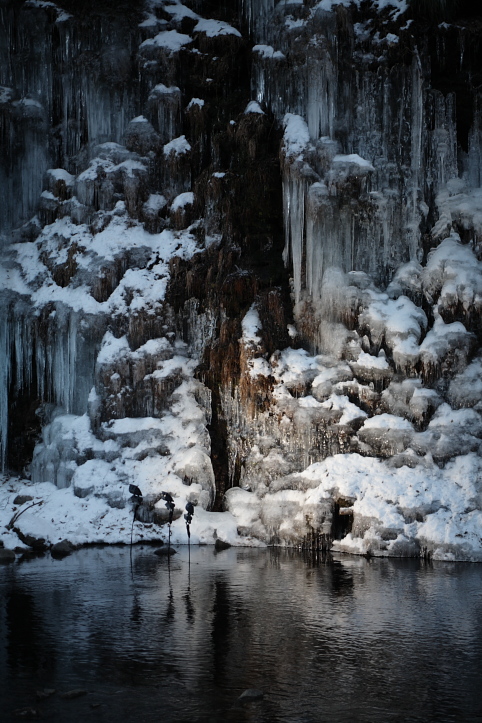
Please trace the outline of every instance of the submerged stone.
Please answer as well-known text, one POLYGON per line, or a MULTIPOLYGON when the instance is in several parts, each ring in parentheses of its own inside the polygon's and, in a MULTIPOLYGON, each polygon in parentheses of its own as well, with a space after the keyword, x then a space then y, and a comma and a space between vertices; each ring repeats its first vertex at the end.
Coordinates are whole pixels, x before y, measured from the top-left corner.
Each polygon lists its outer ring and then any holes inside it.
POLYGON ((15 561, 16 557, 15 552, 12 550, 1 548, 0 549, 0 563, 2 563, 7 564, 15 561))
POLYGON ((68 555, 75 549, 73 544, 69 540, 65 539, 51 546, 51 552, 52 556, 57 557, 63 557, 68 555))
POLYGON ((238 698, 238 702, 242 704, 259 701, 264 698, 264 694, 261 690, 253 688, 254 689, 248 689, 243 692, 238 698))
POLYGON ((231 544, 222 540, 218 538, 215 542, 215 547, 216 551, 220 551, 225 550, 231 547, 231 544))
POLYGON ((177 553, 177 551, 170 546, 166 545, 154 551, 154 554, 158 555, 159 557, 170 556, 171 556, 177 553))

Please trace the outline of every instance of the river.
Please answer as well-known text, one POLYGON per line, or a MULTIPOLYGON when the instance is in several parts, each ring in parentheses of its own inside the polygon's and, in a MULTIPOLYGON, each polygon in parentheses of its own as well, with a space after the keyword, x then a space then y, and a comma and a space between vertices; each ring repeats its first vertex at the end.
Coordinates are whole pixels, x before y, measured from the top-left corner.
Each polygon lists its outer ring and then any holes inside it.
POLYGON ((62 723, 89 721, 140 723, 219 723, 223 721, 273 723, 409 722, 482 721, 482 565, 341 556, 317 559, 290 550, 233 548, 218 553, 211 547, 198 547, 182 548, 169 560, 156 556, 151 546, 136 546, 131 553, 127 547, 95 547, 78 550, 66 558, 36 557, 0 567, 0 703, 6 719, 35 718, 62 723), (253 688, 263 691, 263 700, 242 705, 237 700, 244 690, 253 688))

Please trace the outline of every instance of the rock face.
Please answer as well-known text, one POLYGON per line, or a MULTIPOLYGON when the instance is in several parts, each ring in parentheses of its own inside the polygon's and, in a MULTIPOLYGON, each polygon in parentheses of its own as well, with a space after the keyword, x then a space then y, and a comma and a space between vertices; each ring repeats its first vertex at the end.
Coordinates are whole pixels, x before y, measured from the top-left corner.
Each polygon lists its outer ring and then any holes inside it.
MULTIPOLYGON (((447 559, 481 559, 482 360, 481 137, 479 16, 467 3, 444 3, 439 16, 424 3, 391 0, 385 3, 251 0, 235 3, 140 1, 120 9, 108 0, 82 11, 71 1, 52 3, 6 1, 0 10, 9 41, 1 50, 0 126, 2 137, 0 228, 3 233, 0 341, 0 450, 4 467, 42 485, 53 483, 72 504, 91 511, 97 527, 118 525, 128 540, 129 483, 139 484, 145 498, 134 519, 164 526, 168 517, 160 492, 172 493, 176 504, 174 528, 184 535, 182 510, 186 502, 233 516, 240 538, 274 544, 304 545, 375 554, 436 556, 447 559)), ((48 504, 34 510, 47 521, 48 504)))

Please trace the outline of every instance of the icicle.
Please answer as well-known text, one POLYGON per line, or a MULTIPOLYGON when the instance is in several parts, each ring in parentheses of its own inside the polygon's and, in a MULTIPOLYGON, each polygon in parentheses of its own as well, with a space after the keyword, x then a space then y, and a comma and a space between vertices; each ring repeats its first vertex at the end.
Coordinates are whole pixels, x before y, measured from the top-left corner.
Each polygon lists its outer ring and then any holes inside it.
POLYGON ((0 365, 0 452, 2 471, 4 473, 5 467, 8 438, 8 401, 10 381, 11 365, 10 339, 8 319, 8 311, 3 307, 0 313, 0 358, 2 361, 0 365))
POLYGON ((285 229, 285 248, 283 254, 284 261, 287 266, 291 257, 292 264, 295 294, 295 303, 299 302, 305 281, 302 277, 303 269, 302 270, 305 238, 305 204, 306 182, 303 178, 297 175, 296 171, 290 166, 286 167, 283 182, 283 198, 285 229))

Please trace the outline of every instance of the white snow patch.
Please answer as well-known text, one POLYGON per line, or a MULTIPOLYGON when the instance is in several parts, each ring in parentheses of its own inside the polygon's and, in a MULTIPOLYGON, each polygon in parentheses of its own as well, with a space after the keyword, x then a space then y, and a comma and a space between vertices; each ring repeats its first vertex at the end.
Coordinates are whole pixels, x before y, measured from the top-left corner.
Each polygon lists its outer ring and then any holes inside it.
POLYGON ((166 157, 172 153, 176 155, 181 155, 186 153, 190 151, 191 147, 184 134, 179 137, 172 140, 168 143, 164 145, 163 152, 166 157))
POLYGON ((210 19, 200 19, 196 26, 194 28, 194 32, 198 32, 206 34, 209 37, 213 37, 227 35, 233 35, 237 37, 242 37, 240 32, 226 22, 210 19))
POLYGON ((185 192, 178 195, 173 201, 171 207, 171 211, 176 211, 188 205, 192 205, 194 202, 194 192, 185 192))
POLYGON ((181 48, 191 43, 192 39, 190 36, 180 33, 175 30, 170 30, 168 31, 162 31, 153 38, 147 39, 141 43, 140 48, 153 47, 157 47, 162 48, 170 52, 179 52, 181 48))
POLYGON ((288 157, 299 156, 310 142, 310 137, 307 124, 301 116, 289 113, 284 116, 283 124, 284 128, 283 145, 285 152, 288 157))

